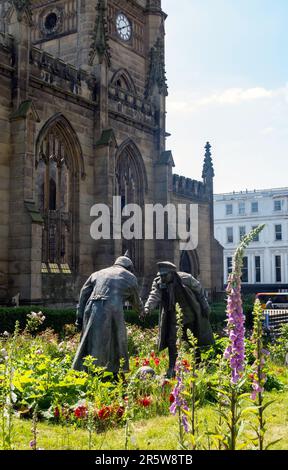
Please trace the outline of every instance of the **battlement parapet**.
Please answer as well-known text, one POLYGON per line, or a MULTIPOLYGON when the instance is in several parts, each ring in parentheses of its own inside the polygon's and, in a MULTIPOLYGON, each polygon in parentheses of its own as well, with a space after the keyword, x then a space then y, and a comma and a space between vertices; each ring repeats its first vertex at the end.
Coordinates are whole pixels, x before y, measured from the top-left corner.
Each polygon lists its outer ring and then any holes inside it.
POLYGON ((62 60, 46 52, 35 47, 32 47, 30 53, 31 75, 49 85, 53 85, 63 89, 64 90, 89 100, 96 101, 96 78, 92 75, 82 69, 78 69, 72 65, 66 63, 62 60))
POLYGON ((187 197, 193 199, 203 200, 207 201, 207 189, 204 183, 200 181, 195 180, 174 174, 173 177, 173 190, 177 195, 187 197))

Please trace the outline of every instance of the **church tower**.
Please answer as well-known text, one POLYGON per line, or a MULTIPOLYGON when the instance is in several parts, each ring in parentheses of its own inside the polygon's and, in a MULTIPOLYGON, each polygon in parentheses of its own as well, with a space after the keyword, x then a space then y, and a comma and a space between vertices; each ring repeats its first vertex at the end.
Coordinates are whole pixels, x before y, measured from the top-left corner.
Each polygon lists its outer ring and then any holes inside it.
MULTIPOLYGON (((33 23, 31 30, 31 44, 43 52, 42 61, 49 63, 52 74, 55 67, 54 57, 61 63, 70 63, 75 69, 76 80, 88 73, 87 85, 93 88, 96 103, 93 120, 93 160, 95 185, 94 194, 95 202, 104 203, 113 209, 113 195, 121 197, 122 206, 134 202, 143 207, 145 203, 152 203, 156 200, 164 205, 170 202, 172 191, 172 168, 174 164, 171 152, 166 152, 166 105, 167 87, 165 71, 165 22, 166 16, 161 7, 161 0, 62 0, 48 2, 36 1, 32 3, 33 23)), ((161 257, 161 252, 167 254, 167 244, 156 247, 151 241, 143 242, 108 241, 102 240, 94 248, 95 269, 100 266, 104 266, 125 249, 129 247, 139 275, 146 271, 152 262, 155 266, 155 251, 161 257)), ((173 258, 173 246, 170 254, 173 258)))
POLYGON ((212 290, 211 275, 211 211, 214 175, 209 144, 207 147, 202 182, 173 174, 174 161, 171 151, 166 148, 166 99, 168 92, 165 70, 165 15, 158 0, 0 0, 0 111, 2 118, 0 133, 0 192, 0 303, 19 293, 22 303, 73 303, 77 299, 80 287, 91 273, 112 264, 117 257, 129 249, 143 295, 149 289, 156 270, 156 262, 166 259, 201 277, 207 290, 212 290), (145 210, 134 228, 139 239, 122 237, 113 228, 116 197, 122 225, 131 217, 120 210, 130 204, 136 204, 143 209, 148 204, 198 204, 201 234, 199 247, 191 253, 179 253, 179 240, 158 239, 145 239, 145 210), (91 225, 97 216, 91 209, 97 202, 109 208, 111 236, 96 240, 90 234, 91 225))
MULTIPOLYGON (((77 70, 81 69, 87 71, 98 78, 100 82, 98 89, 102 95, 100 99, 103 111, 105 110, 103 94, 107 93, 110 84, 118 88, 129 92, 144 104, 151 103, 156 107, 159 126, 162 130, 159 134, 159 152, 165 151, 165 98, 167 91, 165 72, 165 56, 164 43, 165 31, 164 24, 166 16, 161 7, 161 0, 80 0, 49 0, 45 2, 37 0, 32 2, 33 24, 31 28, 31 40, 33 45, 50 55, 74 66, 77 70)), ((132 103, 132 97, 128 100, 132 103)), ((106 119, 102 115, 101 120, 106 119)))

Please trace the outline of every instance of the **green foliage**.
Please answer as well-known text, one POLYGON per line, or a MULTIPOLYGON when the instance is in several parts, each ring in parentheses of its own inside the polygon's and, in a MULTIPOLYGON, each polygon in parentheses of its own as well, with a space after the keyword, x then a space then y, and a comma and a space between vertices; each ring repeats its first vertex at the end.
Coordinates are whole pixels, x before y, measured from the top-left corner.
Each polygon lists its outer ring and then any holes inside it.
MULTIPOLYGON (((13 403, 8 401, 9 420, 5 420, 5 447, 27 447, 32 437, 37 434, 37 447, 72 448, 80 448, 72 438, 76 431, 82 429, 81 447, 90 448, 102 445, 109 446, 106 436, 110 429, 118 428, 117 448, 124 448, 126 423, 129 417, 127 427, 128 447, 157 448, 157 443, 161 441, 164 449, 167 444, 163 435, 156 438, 158 427, 139 438, 143 430, 154 417, 167 416, 169 412, 171 393, 175 382, 162 379, 167 367, 167 356, 163 352, 158 357, 154 347, 157 330, 143 330, 135 326, 128 328, 132 343, 137 350, 137 357, 133 356, 130 361, 130 374, 117 382, 106 372, 95 367, 92 360, 88 358, 86 366, 90 372, 77 372, 70 369, 76 348, 79 343, 79 334, 73 336, 74 328, 66 328, 66 336, 59 341, 57 336, 50 328, 35 337, 27 334, 0 337, 0 395, 3 399, 9 395, 13 399, 13 403), (156 372, 156 379, 136 377, 137 369, 145 364, 152 366, 156 372), (23 418, 30 418, 25 440, 20 443, 13 429, 17 426, 18 432, 26 426, 23 418), (50 434, 50 445, 43 434, 43 420, 53 423, 50 434), (51 439, 55 429, 61 438, 51 439), (13 376, 8 370, 9 360, 13 368, 13 376), (130 398, 130 407, 126 414, 128 394, 130 398), (12 383, 13 389, 9 385, 9 378, 13 377, 12 383), (5 366, 8 373, 3 381, 5 366), (14 413, 22 418, 20 424, 14 413), (150 442, 149 446, 144 438, 145 435, 150 442), (141 420, 140 432, 137 424, 141 420), (57 422, 62 428, 54 427, 57 422), (133 384, 128 391, 128 384, 133 384), (31 436, 31 428, 35 429, 31 436)), ((197 368, 195 381, 193 383, 190 352, 184 351, 184 358, 187 375, 187 399, 191 400, 192 385, 195 384, 195 395, 193 399, 197 409, 201 406, 201 412, 197 413, 195 441, 191 433, 190 447, 213 448, 216 440, 211 436, 205 437, 208 429, 211 433, 212 424, 217 425, 214 411, 205 412, 208 403, 213 404, 213 411, 218 397, 218 390, 224 375, 215 352, 197 368), (207 419, 206 427, 201 421, 204 415, 207 419)), ((275 368, 270 367, 266 384, 273 384, 273 390, 278 389, 277 380, 281 379, 285 382, 285 369, 274 372, 275 368)), ((175 441, 176 425, 173 436, 167 437, 170 448, 178 448, 175 441)), ((220 338, 216 342, 216 350, 221 352, 225 348, 224 339, 220 338)), ((247 379, 243 390, 249 394, 251 385, 247 379)), ((3 432, 0 439, 4 447, 3 432)), ((244 442, 240 435, 240 446, 244 442)), ((244 419, 251 419, 247 414, 244 419)), ((285 396, 284 388, 281 395, 285 396)))
MULTIPOLYGON (((171 450, 179 450, 176 437, 178 424, 175 416, 158 416, 151 418, 145 418, 133 423, 133 432, 136 439, 134 446, 142 450, 171 450)), ((52 424, 46 421, 38 422, 38 433, 37 446, 46 450, 88 450, 87 430, 82 427, 73 427, 56 423, 52 424)), ((288 441, 287 424, 283 416, 286 416, 288 405, 288 392, 284 392, 280 399, 277 393, 270 393, 266 396, 268 400, 276 399, 274 406, 266 412, 271 420, 268 429, 266 438, 270 441, 274 440, 278 437, 282 437, 281 441, 272 445, 271 450, 280 450, 287 451, 288 447, 288 441)), ((94 433, 92 443, 94 451, 107 450, 118 450, 123 449, 124 432, 120 427, 113 426, 104 433, 94 433)), ((14 448, 18 450, 28 450, 31 437, 31 420, 15 419, 14 448)), ((201 434, 205 434, 208 429, 213 429, 217 421, 217 416, 214 406, 206 405, 199 414, 199 430, 201 434)), ((205 436, 202 441, 208 450, 212 447, 212 444, 205 443, 205 436)), ((252 442, 248 449, 254 448, 252 442)), ((249 430, 245 431, 249 434, 249 430)))
POLYGON ((150 329, 145 329, 135 325, 130 325, 127 327, 128 337, 128 351, 130 355, 134 355, 139 356, 140 354, 145 355, 149 354, 151 351, 155 351, 157 349, 158 333, 158 328, 150 329))
POLYGON ((283 364, 288 362, 287 360, 288 350, 288 324, 283 324, 280 329, 280 333, 275 342, 276 343, 269 344, 269 350, 271 354, 273 360, 277 363, 283 365, 283 364))
MULTIPOLYGON (((226 326, 227 315, 226 312, 226 303, 224 299, 223 301, 219 302, 213 302, 211 306, 211 310, 210 321, 214 332, 220 335, 223 335, 223 330, 226 326)), ((242 295, 243 305, 243 312, 245 316, 246 320, 246 324, 245 325, 247 329, 251 329, 253 324, 253 314, 252 316, 254 301, 256 296, 252 294, 242 295)))
POLYGON ((257 442, 260 450, 264 450, 264 440, 267 429, 267 423, 265 411, 271 403, 264 403, 264 388, 267 378, 267 352, 263 347, 263 326, 264 316, 262 307, 258 298, 255 302, 253 312, 253 331, 251 340, 254 346, 254 350, 253 353, 255 360, 252 366, 252 386, 253 390, 251 398, 256 401, 255 411, 256 417, 257 415, 256 423, 253 428, 257 437, 257 442))
POLYGON ((214 332, 221 333, 225 327, 226 325, 226 304, 224 300, 221 302, 216 302, 212 303, 211 308, 210 321, 214 332))
MULTIPOLYGON (((42 307, 44 306, 23 306, 19 307, 0 307, 0 332, 9 331, 11 334, 14 330, 16 321, 19 321, 20 329, 23 330, 27 324, 27 315, 32 313, 32 311, 37 312, 41 311, 45 317, 45 322, 40 326, 39 331, 43 331, 47 328, 51 328, 56 332, 62 334, 67 324, 74 325, 76 318, 76 309, 70 308, 61 309, 42 307)), ((139 315, 133 310, 125 310, 124 313, 126 322, 129 324, 133 324, 148 328, 154 327, 158 324, 159 312, 157 311, 152 312, 143 322, 139 319, 139 315)))
POLYGON ((159 310, 155 310, 150 314, 147 316, 145 316, 144 321, 139 318, 139 314, 132 310, 124 310, 124 314, 126 322, 132 325, 136 325, 141 327, 147 329, 153 328, 157 326, 159 322, 159 310))
POLYGON ((202 361, 210 363, 220 355, 224 355, 223 354, 228 345, 229 339, 228 337, 220 337, 219 335, 215 334, 214 335, 215 342, 213 346, 209 347, 201 348, 201 357, 202 361))
POLYGON ((41 327, 45 320, 45 317, 41 311, 39 312, 32 312, 29 314, 27 314, 27 319, 26 328, 27 332, 33 335, 35 335, 37 332, 41 327))
POLYGON ((11 333, 14 329, 16 321, 19 321, 20 329, 23 330, 27 323, 27 315, 31 314, 32 311, 37 312, 41 311, 45 317, 45 322, 41 325, 40 331, 45 329, 49 327, 54 329, 56 332, 60 333, 63 329, 66 324, 71 324, 75 322, 76 313, 74 309, 53 309, 44 307, 36 306, 22 306, 20 307, 0 307, 0 331, 2 332, 7 331, 11 333))
MULTIPOLYGON (((74 327, 75 314, 73 310, 73 320, 62 327, 60 336, 50 327, 35 335, 35 324, 33 316, 31 328, 23 326, 21 336, 17 331, 12 335, 0 335, 0 390, 2 426, 0 440, 3 448, 27 448, 30 439, 30 448, 50 448, 50 443, 44 439, 43 430, 51 435, 51 429, 60 434, 51 448, 109 448, 176 449, 177 423, 181 446, 194 449, 253 448, 255 444, 257 406, 252 406, 250 400, 253 370, 253 342, 246 338, 247 363, 238 390, 232 389, 226 364, 222 357, 229 338, 216 335, 215 346, 201 350, 201 363, 196 362, 196 343, 189 333, 191 348, 184 348, 181 328, 178 329, 179 367, 183 387, 181 395, 188 405, 188 409, 183 408, 177 418, 160 418, 169 414, 177 381, 164 379, 168 360, 166 352, 157 353, 158 328, 148 329, 135 325, 127 326, 130 360, 130 372, 125 375, 120 373, 117 379, 104 369, 95 366, 94 358, 87 356, 85 364, 86 372, 77 372, 70 369, 80 337, 74 327), (144 365, 152 367, 156 373, 155 377, 139 374, 139 368, 144 365), (24 443, 17 440, 24 428, 27 429, 24 443), (184 436, 183 421, 188 419, 189 431, 184 436), (72 439, 75 434, 81 437, 81 443, 72 439), (216 403, 218 403, 219 418, 215 415, 216 403), (51 423, 48 428, 43 426, 43 421, 51 423), (23 418, 30 419, 28 428, 23 418), (13 432, 17 425, 18 436, 13 432), (156 424, 150 428, 150 421, 156 424), (230 431, 233 424, 233 437, 230 431), (251 438, 251 429, 255 432, 251 438)), ((285 407, 280 411, 282 397, 288 402, 284 384, 288 381, 287 371, 284 367, 276 368, 269 359, 265 389, 265 430, 273 448, 280 445, 273 436, 269 437, 270 428, 276 420, 274 411, 283 416, 285 407), (273 415, 268 406, 273 399, 273 415), (272 390, 267 398, 266 390, 272 390)), ((288 338, 288 331, 284 327, 283 339, 288 338)), ((41 309, 46 317, 42 328, 47 324, 47 312, 41 309)), ((34 307, 34 311, 39 312, 40 308, 34 307)), ((276 432, 278 438, 278 426, 276 432)))
POLYGON ((211 437, 222 446, 226 450, 241 450, 249 446, 250 440, 243 440, 243 432, 246 420, 248 414, 252 412, 252 408, 247 401, 249 394, 243 392, 244 379, 236 384, 226 383, 220 388, 217 390, 219 396, 218 400, 219 406, 217 411, 219 414, 220 419, 217 426, 215 428, 215 432, 211 432, 211 437), (240 437, 243 442, 239 443, 240 437))
POLYGON ((284 388, 284 384, 275 374, 271 373, 267 373, 266 380, 264 387, 265 391, 274 391, 274 390, 278 391, 282 391, 284 388))

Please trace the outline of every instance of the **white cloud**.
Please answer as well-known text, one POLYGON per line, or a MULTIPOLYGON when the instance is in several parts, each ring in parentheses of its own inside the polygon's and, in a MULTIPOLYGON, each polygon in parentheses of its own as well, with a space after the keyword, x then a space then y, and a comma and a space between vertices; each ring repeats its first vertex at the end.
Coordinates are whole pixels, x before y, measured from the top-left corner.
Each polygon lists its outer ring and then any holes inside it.
POLYGON ((183 90, 175 95, 168 102, 168 112, 167 119, 168 131, 172 134, 167 143, 173 152, 177 173, 187 175, 192 178, 201 179, 204 154, 204 146, 207 140, 211 141, 216 176, 215 181, 215 191, 220 192, 227 192, 232 190, 259 187, 274 187, 287 186, 288 162, 288 123, 287 119, 288 85, 272 89, 259 87, 231 88, 217 92, 194 95, 183 90))
POLYGON ((238 88, 231 88, 219 93, 215 93, 198 101, 198 105, 207 105, 215 103, 216 104, 236 104, 247 101, 251 101, 256 99, 265 98, 269 98, 273 96, 273 92, 264 88, 258 87, 248 89, 238 88))
POLYGON ((184 99, 183 96, 183 90, 178 99, 175 95, 168 99, 168 106, 169 112, 176 112, 187 113, 192 112, 202 107, 211 106, 222 106, 239 105, 239 104, 252 102, 256 100, 271 99, 280 96, 284 98, 284 100, 288 101, 288 84, 285 87, 271 90, 261 87, 256 87, 244 89, 245 88, 229 88, 225 90, 220 90, 205 96, 191 95, 188 91, 184 99))
POLYGON ((274 133, 275 133, 276 129, 272 127, 267 127, 263 129, 260 132, 260 134, 265 135, 270 135, 274 133))

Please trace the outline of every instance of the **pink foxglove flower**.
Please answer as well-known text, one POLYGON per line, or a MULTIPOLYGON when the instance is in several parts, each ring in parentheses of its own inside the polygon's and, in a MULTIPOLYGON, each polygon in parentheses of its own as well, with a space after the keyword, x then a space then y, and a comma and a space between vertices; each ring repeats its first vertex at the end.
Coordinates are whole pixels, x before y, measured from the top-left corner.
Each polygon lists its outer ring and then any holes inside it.
POLYGON ((244 252, 244 251, 252 240, 264 229, 264 224, 254 229, 246 236, 242 240, 234 255, 232 272, 230 273, 226 291, 228 295, 227 302, 227 323, 230 342, 224 353, 224 357, 229 360, 231 371, 231 384, 237 384, 243 372, 245 363, 245 345, 244 341, 245 335, 245 317, 243 313, 243 310, 241 294, 241 282, 244 252))

